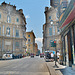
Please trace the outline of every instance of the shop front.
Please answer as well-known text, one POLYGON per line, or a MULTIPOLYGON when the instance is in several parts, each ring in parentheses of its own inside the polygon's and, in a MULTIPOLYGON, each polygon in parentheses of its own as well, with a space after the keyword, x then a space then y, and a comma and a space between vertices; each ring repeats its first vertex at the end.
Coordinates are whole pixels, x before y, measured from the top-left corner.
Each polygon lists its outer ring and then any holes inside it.
POLYGON ((63 45, 62 43, 63 49, 62 48, 63 61, 63 65, 72 66, 74 63, 75 65, 75 15, 74 17, 75 13, 75 1, 73 0, 72 0, 70 4, 69 5, 69 6, 66 10, 60 22, 61 35, 62 41, 63 45))

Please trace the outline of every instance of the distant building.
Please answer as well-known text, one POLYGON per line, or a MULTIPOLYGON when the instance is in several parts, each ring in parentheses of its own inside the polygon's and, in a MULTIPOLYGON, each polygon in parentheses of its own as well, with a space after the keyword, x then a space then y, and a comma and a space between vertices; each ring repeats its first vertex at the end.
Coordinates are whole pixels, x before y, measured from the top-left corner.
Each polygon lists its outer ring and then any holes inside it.
POLYGON ((15 55, 24 54, 26 47, 26 19, 23 13, 23 10, 22 9, 16 10, 16 6, 10 5, 10 3, 8 4, 4 2, 0 5, 0 59, 3 55, 4 54, 9 52, 15 55))
POLYGON ((40 50, 38 48, 38 55, 40 55, 40 50))
POLYGON ((26 42, 27 50, 29 53, 34 53, 35 55, 35 37, 36 39, 34 32, 32 31, 30 32, 26 32, 26 36, 27 40, 26 42))
POLYGON ((36 42, 35 45, 35 54, 38 54, 38 46, 36 42))

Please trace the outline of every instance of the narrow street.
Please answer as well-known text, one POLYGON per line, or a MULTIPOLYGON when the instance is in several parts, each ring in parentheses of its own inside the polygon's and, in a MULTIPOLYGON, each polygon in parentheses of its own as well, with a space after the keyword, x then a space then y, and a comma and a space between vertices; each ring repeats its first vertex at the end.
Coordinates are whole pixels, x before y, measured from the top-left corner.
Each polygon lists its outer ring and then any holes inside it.
POLYGON ((6 60, 0 61, 0 75, 49 75, 48 69, 45 62, 43 58, 40 58, 35 56, 34 58, 30 58, 30 57, 20 59, 10 60, 6 60))

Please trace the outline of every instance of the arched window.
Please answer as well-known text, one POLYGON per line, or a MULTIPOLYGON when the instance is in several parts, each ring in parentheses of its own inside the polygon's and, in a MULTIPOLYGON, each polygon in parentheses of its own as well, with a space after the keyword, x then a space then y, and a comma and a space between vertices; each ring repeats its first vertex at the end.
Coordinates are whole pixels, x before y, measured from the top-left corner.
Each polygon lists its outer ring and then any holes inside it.
POLYGON ((7 17, 7 22, 10 23, 11 21, 11 19, 9 15, 7 17))
POLYGON ((8 26, 6 30, 6 35, 10 35, 10 28, 8 26))

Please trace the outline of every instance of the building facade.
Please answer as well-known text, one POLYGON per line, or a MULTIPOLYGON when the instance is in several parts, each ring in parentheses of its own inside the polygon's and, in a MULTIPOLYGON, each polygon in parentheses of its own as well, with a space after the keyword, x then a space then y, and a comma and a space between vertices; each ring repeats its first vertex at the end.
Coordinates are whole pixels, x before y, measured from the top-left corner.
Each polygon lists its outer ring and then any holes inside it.
POLYGON ((26 42, 27 50, 29 53, 34 53, 35 55, 35 37, 36 39, 34 32, 32 31, 30 32, 26 32, 26 36, 27 40, 26 42))
POLYGON ((68 6, 68 4, 69 4, 71 0, 60 0, 58 7, 57 8, 58 12, 57 16, 58 14, 58 18, 63 14, 68 6))
POLYGON ((60 41, 60 37, 59 33, 61 32, 59 32, 58 21, 59 21, 57 17, 57 6, 55 9, 55 7, 51 7, 53 6, 55 5, 51 4, 52 5, 50 8, 48 7, 45 8, 45 17, 46 21, 44 25, 43 26, 43 52, 46 51, 55 51, 55 48, 53 47, 51 47, 51 42, 55 40, 56 40, 57 46, 56 45, 57 50, 60 50, 60 46, 59 41, 60 41))
POLYGON ((60 3, 60 0, 50 0, 50 5, 55 8, 57 8, 60 3))
POLYGON ((22 9, 16 10, 16 6, 10 5, 10 3, 8 4, 4 2, 0 5, 0 59, 3 55, 4 54, 9 52, 15 55, 24 54, 25 49, 26 47, 26 43, 25 45, 26 41, 26 21, 25 17, 23 13, 23 10, 22 9))
POLYGON ((72 1, 68 1, 70 2, 62 17, 60 21, 59 26, 61 30, 61 38, 63 43, 62 44, 62 49, 63 61, 63 65, 71 66, 75 64, 75 15, 74 17, 75 13, 75 0, 70 0, 72 1))
POLYGON ((35 45, 35 55, 38 54, 38 46, 36 42, 35 45))

